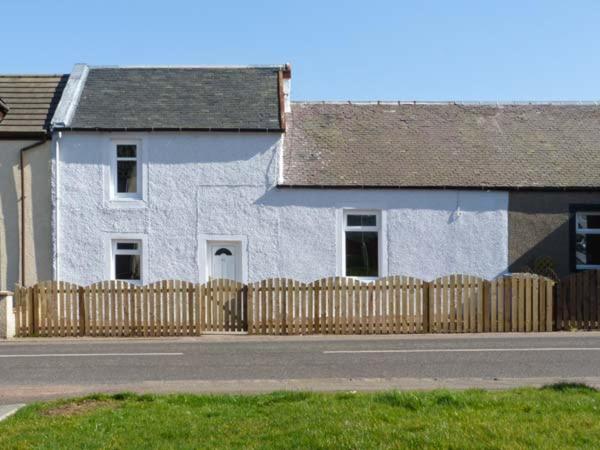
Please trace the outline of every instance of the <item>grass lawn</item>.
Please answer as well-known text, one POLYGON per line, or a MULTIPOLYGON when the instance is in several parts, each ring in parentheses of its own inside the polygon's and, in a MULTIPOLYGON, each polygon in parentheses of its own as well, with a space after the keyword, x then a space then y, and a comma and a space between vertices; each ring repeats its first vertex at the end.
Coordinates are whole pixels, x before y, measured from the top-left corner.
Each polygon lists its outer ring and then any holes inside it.
POLYGON ((138 395, 131 394, 97 395, 75 400, 44 403, 30 405, 0 424, 0 448, 161 448, 298 448, 302 449, 321 448, 461 448, 600 448, 600 392, 584 386, 570 385, 556 385, 548 388, 488 392, 479 390, 457 391, 315 394, 311 393, 278 393, 254 396, 138 395))

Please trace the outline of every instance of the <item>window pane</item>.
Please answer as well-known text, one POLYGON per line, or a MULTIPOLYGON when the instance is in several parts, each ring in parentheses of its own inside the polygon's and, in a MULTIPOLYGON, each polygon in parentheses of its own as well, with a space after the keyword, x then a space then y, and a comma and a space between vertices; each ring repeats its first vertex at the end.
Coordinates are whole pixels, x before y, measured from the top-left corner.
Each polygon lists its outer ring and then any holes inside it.
POLYGON ((577 228, 582 229, 582 228, 593 229, 600 229, 600 214, 590 214, 580 213, 576 215, 577 219, 577 228))
POLYGON ((140 280, 140 255, 115 255, 115 278, 118 280, 140 280))
POLYGON ((120 158, 134 158, 136 157, 137 149, 136 145, 117 145, 117 157, 120 158))
POLYGON ((347 226, 377 226, 376 215, 347 215, 347 226))
POLYGON ((130 243, 118 242, 117 245, 116 244, 118 250, 137 250, 138 248, 138 243, 130 243))
POLYGON ((136 161, 117 161, 117 193, 137 193, 137 166, 136 161))
POLYGON ((346 275, 350 276, 371 277, 378 277, 378 232, 346 232, 346 275))
POLYGON ((600 235, 586 235, 578 234, 576 237, 576 264, 600 264, 600 235))

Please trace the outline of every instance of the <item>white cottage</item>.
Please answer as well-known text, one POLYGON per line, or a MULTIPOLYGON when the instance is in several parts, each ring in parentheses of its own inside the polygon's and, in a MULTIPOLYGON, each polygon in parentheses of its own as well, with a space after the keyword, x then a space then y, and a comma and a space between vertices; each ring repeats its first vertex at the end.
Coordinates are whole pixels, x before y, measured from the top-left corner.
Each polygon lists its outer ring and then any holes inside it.
MULTIPOLYGON (((226 68, 180 67, 154 68, 79 67, 74 68, 53 121, 53 259, 55 279, 87 284, 106 279, 120 279, 147 283, 162 279, 200 281, 220 277, 249 281, 278 276, 308 281, 327 276, 344 275, 367 279, 394 274, 410 275, 428 279, 450 273, 467 273, 489 278, 505 271, 508 265, 508 193, 504 190, 486 190, 461 187, 405 185, 404 181, 414 177, 414 161, 404 174, 380 160, 383 148, 356 148, 354 136, 369 136, 373 122, 359 119, 361 114, 375 108, 375 114, 396 118, 398 106, 289 103, 290 70, 288 66, 226 68), (328 122, 354 117, 353 130, 340 129, 328 122), (335 148, 335 158, 323 157, 328 148, 335 148)), ((395 161, 402 158, 402 152, 386 156, 395 161)), ((382 139, 373 139, 373 145, 381 145, 382 139)))

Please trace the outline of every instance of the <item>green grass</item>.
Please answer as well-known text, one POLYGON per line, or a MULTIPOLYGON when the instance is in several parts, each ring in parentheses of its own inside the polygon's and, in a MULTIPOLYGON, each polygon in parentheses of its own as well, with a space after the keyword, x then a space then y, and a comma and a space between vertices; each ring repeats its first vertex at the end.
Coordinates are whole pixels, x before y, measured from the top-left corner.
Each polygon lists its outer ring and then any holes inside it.
POLYGON ((407 448, 507 448, 600 448, 600 392, 582 385, 562 384, 540 389, 522 389, 507 391, 452 391, 318 394, 289 392, 253 396, 137 395, 131 394, 97 395, 75 400, 32 404, 0 424, 0 448, 140 448, 233 448, 330 449, 407 448))

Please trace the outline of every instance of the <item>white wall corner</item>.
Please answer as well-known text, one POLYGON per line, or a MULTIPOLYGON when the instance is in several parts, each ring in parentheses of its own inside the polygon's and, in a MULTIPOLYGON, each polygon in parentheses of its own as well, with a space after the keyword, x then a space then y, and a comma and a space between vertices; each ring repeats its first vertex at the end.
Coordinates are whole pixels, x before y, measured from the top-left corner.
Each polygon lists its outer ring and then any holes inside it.
POLYGON ((66 85, 51 121, 51 129, 58 128, 62 128, 70 126, 73 116, 79 102, 80 97, 89 72, 89 67, 85 64, 76 64, 70 74, 66 85))
POLYGON ((14 338, 16 334, 15 317, 13 306, 13 294, 9 292, 0 292, 0 339, 9 339, 14 338))
POLYGON ((51 165, 51 175, 50 179, 51 195, 51 228, 52 262, 52 276, 54 280, 59 280, 59 235, 60 231, 59 226, 59 190, 60 140, 62 137, 62 132, 57 133, 53 133, 51 165))
POLYGON ((278 169, 277 184, 282 185, 284 182, 284 162, 285 140, 285 133, 282 133, 277 150, 278 154, 278 169))

